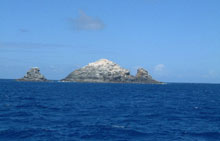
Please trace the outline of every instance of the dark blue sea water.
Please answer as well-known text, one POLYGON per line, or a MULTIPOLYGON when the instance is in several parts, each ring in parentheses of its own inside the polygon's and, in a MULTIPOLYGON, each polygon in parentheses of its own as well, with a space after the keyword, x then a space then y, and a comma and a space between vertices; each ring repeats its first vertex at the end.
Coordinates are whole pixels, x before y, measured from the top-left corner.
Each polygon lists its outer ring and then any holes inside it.
POLYGON ((40 83, 34 82, 18 82, 11 80, 0 80, 0 141, 14 140, 19 141, 23 140, 30 141, 59 140, 64 141, 81 140, 88 141, 86 140, 94 141, 98 140, 102 141, 113 140, 124 141, 128 140, 139 141, 170 141, 174 140, 179 141, 220 141, 220 84, 177 84, 155 85, 133 84, 107 84, 85 83, 71 83, 49 82, 40 83))

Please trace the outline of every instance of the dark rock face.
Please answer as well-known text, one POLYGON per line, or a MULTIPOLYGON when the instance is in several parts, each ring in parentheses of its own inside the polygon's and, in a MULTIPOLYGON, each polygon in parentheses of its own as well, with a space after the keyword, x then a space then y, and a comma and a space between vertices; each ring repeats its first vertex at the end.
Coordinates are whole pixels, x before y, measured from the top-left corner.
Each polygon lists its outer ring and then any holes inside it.
POLYGON ((32 68, 31 68, 23 78, 19 79, 16 80, 20 81, 47 81, 47 79, 40 73, 40 69, 36 67, 32 68))
POLYGON ((61 81, 66 82, 97 82, 116 83, 152 83, 157 84, 162 83, 152 79, 153 78, 149 75, 148 75, 147 71, 143 69, 138 69, 137 75, 135 76, 129 74, 131 73, 127 70, 121 67, 117 64, 113 62, 106 59, 101 59, 96 62, 88 64, 88 65, 76 70, 69 74, 66 78, 61 80, 61 81))
POLYGON ((146 69, 140 68, 137 70, 136 79, 136 81, 142 83, 162 83, 160 82, 159 82, 153 79, 151 75, 148 74, 148 71, 144 70, 146 69))

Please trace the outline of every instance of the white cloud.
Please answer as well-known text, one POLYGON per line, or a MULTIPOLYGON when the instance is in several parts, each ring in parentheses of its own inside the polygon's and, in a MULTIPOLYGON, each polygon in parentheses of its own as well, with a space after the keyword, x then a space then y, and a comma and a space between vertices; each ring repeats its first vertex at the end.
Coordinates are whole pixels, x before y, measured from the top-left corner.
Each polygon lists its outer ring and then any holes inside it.
POLYGON ((164 70, 165 66, 164 64, 159 64, 155 66, 154 69, 155 72, 160 72, 164 70))
POLYGON ((205 78, 214 78, 219 77, 218 73, 214 70, 210 70, 204 75, 202 76, 205 78))
POLYGON ((79 17, 75 19, 72 19, 71 21, 73 24, 75 29, 80 30, 100 30, 104 28, 105 26, 104 24, 100 19, 92 17, 87 15, 84 11, 80 10, 79 13, 79 17))

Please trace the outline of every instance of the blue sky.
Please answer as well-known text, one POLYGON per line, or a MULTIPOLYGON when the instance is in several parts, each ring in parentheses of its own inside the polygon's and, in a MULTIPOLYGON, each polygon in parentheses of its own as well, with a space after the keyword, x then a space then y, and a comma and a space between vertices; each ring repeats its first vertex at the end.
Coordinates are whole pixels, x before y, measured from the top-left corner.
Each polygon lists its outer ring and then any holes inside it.
POLYGON ((193 82, 220 83, 220 1, 218 0, 80 0, 76 1, 72 0, 0 0, 0 78, 19 78, 25 75, 26 71, 31 67, 38 66, 43 74, 49 79, 61 79, 74 70, 98 59, 105 58, 113 61, 130 70, 133 75, 138 67, 142 67, 148 70, 153 77, 161 81, 172 82, 193 82))

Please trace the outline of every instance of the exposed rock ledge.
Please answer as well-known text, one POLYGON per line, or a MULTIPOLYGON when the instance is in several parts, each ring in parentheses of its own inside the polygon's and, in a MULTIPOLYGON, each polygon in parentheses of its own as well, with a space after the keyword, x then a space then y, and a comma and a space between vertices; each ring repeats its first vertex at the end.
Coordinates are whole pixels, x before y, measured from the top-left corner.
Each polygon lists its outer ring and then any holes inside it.
POLYGON ((65 78, 60 81, 65 82, 90 82, 117 83, 140 83, 157 84, 161 84, 161 82, 155 80, 149 75, 147 71, 142 68, 138 68, 136 76, 131 75, 129 71, 128 70, 121 67, 117 64, 113 62, 106 59, 102 59, 95 62, 91 63, 88 64, 88 65, 76 70, 71 73, 65 78))
POLYGON ((38 67, 35 67, 31 68, 23 78, 19 79, 16 80, 18 81, 49 81, 40 73, 40 69, 38 67))

